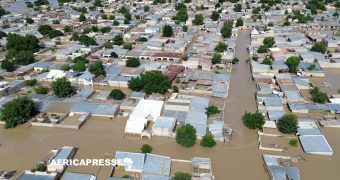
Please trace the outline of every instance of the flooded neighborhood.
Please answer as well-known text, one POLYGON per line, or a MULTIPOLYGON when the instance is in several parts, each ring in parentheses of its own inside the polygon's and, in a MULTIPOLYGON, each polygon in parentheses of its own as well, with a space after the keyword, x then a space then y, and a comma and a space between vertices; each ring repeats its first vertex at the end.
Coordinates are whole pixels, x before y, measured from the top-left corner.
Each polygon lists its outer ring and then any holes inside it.
POLYGON ((105 0, 37 0, 33 1, 5 0, 0 3, 0 179, 35 180, 73 179, 108 180, 136 179, 147 180, 204 180, 249 179, 338 180, 340 118, 340 22, 339 15, 340 1, 314 0, 245 1, 233 0, 210 1, 198 0, 157 0, 151 1, 105 0))

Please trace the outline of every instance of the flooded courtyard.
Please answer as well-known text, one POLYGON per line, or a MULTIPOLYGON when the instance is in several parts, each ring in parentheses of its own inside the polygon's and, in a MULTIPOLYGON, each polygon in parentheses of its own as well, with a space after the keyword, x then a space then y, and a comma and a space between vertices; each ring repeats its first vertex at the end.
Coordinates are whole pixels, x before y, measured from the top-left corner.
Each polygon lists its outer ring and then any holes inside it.
MULTIPOLYGON (((246 47, 250 43, 249 32, 244 31, 239 34, 237 42, 236 55, 241 62, 233 67, 231 75, 231 81, 229 95, 226 101, 225 110, 225 122, 234 129, 233 140, 227 144, 220 143, 212 149, 201 147, 198 142, 193 148, 186 148, 179 146, 173 138, 155 137, 151 139, 142 139, 138 136, 128 135, 124 136, 124 131, 126 118, 117 118, 113 119, 105 118, 91 118, 78 130, 61 129, 37 127, 32 127, 28 123, 17 127, 14 129, 4 129, 1 125, 0 130, 0 170, 15 170, 19 171, 32 168, 37 163, 45 158, 52 149, 56 149, 62 146, 73 146, 79 148, 74 158, 79 159, 104 158, 114 154, 116 150, 139 152, 141 145, 146 143, 151 145, 153 149, 152 153, 169 156, 174 159, 182 159, 189 160, 193 157, 208 157, 212 158, 212 163, 213 173, 216 180, 235 179, 245 180, 250 179, 257 179, 261 180, 270 179, 265 170, 262 158, 262 154, 290 155, 292 156, 301 155, 307 160, 297 164, 301 174, 301 178, 310 180, 317 179, 331 180, 339 177, 338 166, 340 160, 340 156, 338 152, 340 148, 340 143, 337 138, 340 130, 336 129, 322 129, 329 143, 333 149, 335 155, 328 157, 305 154, 300 146, 296 147, 288 147, 289 151, 282 152, 259 151, 256 131, 247 129, 242 123, 241 118, 245 111, 256 112, 255 92, 256 92, 255 84, 251 79, 251 75, 246 47)), ((65 170, 69 172, 79 172, 90 173, 96 175, 98 179, 107 179, 110 173, 111 167, 78 167, 70 166, 65 170)), ((327 80, 335 86, 339 87, 339 81, 333 80, 327 80)))

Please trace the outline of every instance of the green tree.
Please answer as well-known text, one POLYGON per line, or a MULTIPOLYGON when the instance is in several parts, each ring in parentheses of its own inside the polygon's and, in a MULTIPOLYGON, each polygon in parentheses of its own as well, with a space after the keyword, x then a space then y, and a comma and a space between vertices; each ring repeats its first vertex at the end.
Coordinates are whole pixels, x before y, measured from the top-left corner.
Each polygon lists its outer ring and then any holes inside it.
POLYGON ((173 87, 173 91, 174 93, 178 93, 179 91, 178 86, 174 85, 173 87))
POLYGON ((6 72, 11 72, 15 70, 15 66, 13 62, 6 59, 2 61, 1 62, 1 69, 8 71, 6 72))
POLYGON ((321 91, 319 87, 314 87, 311 91, 310 89, 310 93, 312 97, 313 102, 318 103, 324 104, 325 103, 329 100, 328 99, 327 93, 321 91))
POLYGON ((149 12, 150 8, 149 6, 145 5, 144 8, 144 12, 149 12))
POLYGON ((127 42, 123 44, 123 48, 125 49, 132 50, 133 48, 132 43, 129 43, 127 42))
POLYGON ((217 44, 217 45, 214 50, 217 52, 220 52, 221 53, 227 50, 228 46, 225 42, 221 41, 217 44))
POLYGON ((229 38, 232 34, 233 22, 231 21, 227 21, 227 23, 226 21, 221 29, 221 33, 223 38, 229 38))
POLYGON ((222 55, 218 53, 215 53, 213 56, 212 60, 212 64, 217 64, 221 63, 221 61, 222 55))
POLYGON ((119 45, 119 46, 124 44, 124 40, 122 34, 118 34, 112 39, 112 43, 115 45, 119 45))
POLYGON ((182 28, 183 32, 187 32, 188 30, 188 26, 187 25, 183 25, 182 28))
POLYGON ((83 22, 86 21, 86 18, 84 14, 80 14, 79 18, 79 22, 83 22))
POLYGON ((143 85, 140 78, 138 77, 134 78, 133 78, 128 81, 128 86, 131 90, 136 91, 141 91, 143 89, 143 85))
POLYGON ((234 57, 232 60, 232 64, 238 64, 239 60, 237 57, 234 57))
POLYGON ((290 134, 296 132, 298 125, 297 116, 293 114, 287 114, 285 115, 279 119, 278 126, 278 130, 283 133, 286 134, 290 134))
POLYGON ((137 40, 141 42, 145 42, 149 40, 145 37, 141 37, 137 40))
POLYGON ((44 35, 48 35, 49 32, 53 30, 53 28, 51 26, 47 25, 40 25, 38 28, 38 32, 43 35, 46 36, 44 35))
POLYGON ((64 64, 61 66, 61 70, 65 71, 69 71, 71 68, 69 64, 64 64))
POLYGON ((100 28, 100 32, 105 33, 107 33, 111 31, 111 27, 107 26, 105 27, 100 28))
POLYGON ((290 74, 291 73, 296 73, 297 71, 298 66, 301 60, 300 57, 296 56, 291 56, 293 57, 289 57, 286 62, 285 64, 288 66, 290 74))
POLYGON ((238 18, 236 23, 236 27, 243 26, 243 19, 242 18, 238 18))
POLYGON ((191 175, 187 173, 177 172, 176 172, 174 177, 173 180, 191 180, 191 175))
POLYGON ((141 148, 141 152, 144 153, 151 153, 152 151, 152 147, 151 146, 147 144, 143 144, 141 148))
POLYGON ((204 19, 203 14, 196 14, 194 20, 191 22, 195 25, 203 25, 204 23, 204 19))
POLYGON ((142 90, 148 94, 157 93, 163 94, 167 92, 170 87, 171 89, 171 82, 167 76, 161 73, 163 72, 159 71, 148 71, 142 74, 141 74, 140 78, 133 78, 128 82, 128 86, 131 90, 135 91, 139 91, 142 90))
POLYGON ((120 24, 119 21, 115 20, 113 22, 113 26, 118 26, 120 24))
POLYGON ((273 37, 265 37, 263 41, 263 44, 268 48, 274 47, 273 46, 275 43, 275 41, 273 37))
POLYGON ((326 41, 320 41, 322 42, 317 42, 312 46, 311 51, 322 53, 324 54, 327 50, 327 47, 328 45, 326 41))
POLYGON ((47 94, 48 92, 48 88, 40 85, 35 88, 34 89, 34 90, 36 94, 47 94))
POLYGON ((73 60, 74 63, 77 63, 78 61, 82 61, 86 63, 87 63, 90 61, 83 56, 77 56, 79 57, 75 57, 73 60))
POLYGON ((213 105, 209 105, 207 109, 206 107, 206 112, 205 113, 209 116, 217 114, 221 112, 217 106, 213 105))
POLYGON ((236 12, 241 12, 242 10, 242 5, 240 4, 235 4, 233 10, 236 12))
POLYGON ((200 144, 201 146, 206 147, 212 148, 213 147, 217 144, 216 143, 212 134, 206 134, 205 137, 204 135, 200 144))
POLYGON ((47 0, 37 0, 35 1, 34 2, 35 7, 36 6, 49 5, 49 1, 47 0))
POLYGON ((48 33, 48 37, 51 39, 55 38, 56 37, 63 36, 64 35, 61 31, 57 30, 52 30, 48 33))
POLYGON ((1 110, 0 116, 0 120, 5 122, 5 128, 13 128, 20 124, 24 123, 28 120, 35 114, 36 110, 34 104, 34 103, 30 98, 26 96, 22 96, 15 99, 4 104, 1 110))
POLYGON ((257 112, 253 113, 249 112, 245 112, 245 114, 244 114, 242 119, 245 126, 249 128, 250 129, 262 129, 262 128, 265 123, 264 117, 261 113, 257 112))
POLYGON ((216 11, 213 11, 210 17, 213 21, 218 21, 218 20, 220 17, 220 13, 216 11))
POLYGON ((66 97, 72 95, 74 92, 74 87, 72 86, 70 81, 68 81, 64 76, 63 78, 59 78, 52 82, 51 87, 52 90, 56 96, 61 97, 66 97))
POLYGON ((81 35, 81 37, 80 35, 78 39, 80 43, 80 44, 85 45, 87 47, 93 45, 97 45, 97 43, 95 39, 90 37, 86 35, 81 35))
POLYGON ((173 34, 173 30, 171 26, 166 24, 166 25, 163 26, 163 30, 162 33, 163 37, 171 37, 173 34))
POLYGON ((105 75, 105 72, 104 67, 101 61, 95 61, 95 62, 90 64, 88 70, 89 68, 89 72, 90 72, 96 76, 97 78, 100 75, 105 75))
POLYGON ((24 20, 26 20, 26 23, 31 24, 35 23, 33 22, 35 21, 31 18, 28 17, 24 20))
POLYGON ((126 67, 139 67, 140 63, 138 58, 133 57, 129 57, 126 62, 126 67))
POLYGON ((72 27, 67 25, 66 27, 65 25, 63 29, 64 33, 69 33, 73 31, 73 28, 72 27))
POLYGON ((86 66, 84 61, 76 61, 76 62, 73 67, 73 70, 77 72, 84 72, 86 70, 86 66))
POLYGON ((115 89, 111 90, 111 91, 109 95, 109 97, 115 100, 120 100, 124 99, 126 95, 119 89, 115 89))
POLYGON ((175 17, 174 16, 174 20, 178 20, 182 22, 186 22, 187 21, 189 17, 187 11, 187 9, 186 8, 182 8, 178 10, 175 17))
POLYGON ((46 172, 47 170, 47 165, 43 162, 39 162, 41 163, 36 164, 32 170, 30 171, 35 172, 35 171, 46 172))
POLYGON ((272 65, 272 61, 271 58, 269 58, 268 56, 266 57, 265 58, 262 63, 262 64, 271 65, 272 65))
POLYGON ((182 126, 178 128, 177 127, 176 134, 176 142, 181 145, 185 147, 192 147, 196 142, 197 137, 196 136, 196 132, 195 128, 191 125, 190 124, 186 124, 182 126))
POLYGON ((267 53, 268 51, 268 47, 266 45, 262 45, 258 48, 257 53, 267 53))

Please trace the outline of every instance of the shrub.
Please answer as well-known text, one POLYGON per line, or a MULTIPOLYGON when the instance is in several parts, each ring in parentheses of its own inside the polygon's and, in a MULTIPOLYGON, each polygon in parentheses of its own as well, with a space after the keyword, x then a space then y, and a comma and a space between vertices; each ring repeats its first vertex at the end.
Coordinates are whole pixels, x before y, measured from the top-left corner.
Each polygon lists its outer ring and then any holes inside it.
POLYGON ((239 61, 240 60, 236 57, 235 56, 232 60, 232 64, 237 64, 239 61))
POLYGON ((298 142, 297 139, 292 139, 289 141, 289 145, 292 145, 290 146, 296 147, 298 142))
POLYGON ((37 80, 35 79, 31 80, 27 80, 25 81, 25 85, 29 86, 33 86, 37 84, 37 80))
POLYGON ((187 124, 180 127, 176 130, 176 142, 181 145, 185 147, 192 147, 196 142, 196 131, 195 129, 192 125, 188 124, 187 124))
POLYGON ((35 167, 30 171, 35 172, 35 171, 46 172, 47 170, 47 165, 43 162, 41 162, 35 165, 35 167))
POLYGON ((253 113, 249 112, 245 112, 245 115, 244 113, 242 120, 243 118, 243 121, 244 125, 250 129, 262 129, 263 126, 265 122, 264 117, 261 113, 257 112, 253 113))
POLYGON ((187 173, 177 172, 176 172, 174 177, 173 180, 191 180, 191 175, 187 173))
POLYGON ((279 119, 278 126, 279 131, 285 134, 290 134, 296 132, 298 125, 297 116, 293 114, 287 114, 285 115, 279 119))
POLYGON ((207 134, 204 136, 203 137, 201 142, 200 145, 204 147, 208 147, 210 148, 215 146, 216 144, 216 143, 212 134, 207 134))
POLYGON ((47 94, 48 90, 48 88, 43 86, 39 86, 35 88, 34 91, 38 94, 47 94))
POLYGON ((143 144, 141 148, 141 152, 144 153, 151 153, 152 149, 152 147, 151 146, 147 144, 143 144))

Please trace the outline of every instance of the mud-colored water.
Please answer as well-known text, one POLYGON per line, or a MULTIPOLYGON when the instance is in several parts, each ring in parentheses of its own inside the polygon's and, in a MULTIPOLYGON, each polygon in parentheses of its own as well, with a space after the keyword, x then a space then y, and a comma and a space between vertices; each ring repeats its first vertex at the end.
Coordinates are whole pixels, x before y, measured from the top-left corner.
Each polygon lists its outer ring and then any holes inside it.
MULTIPOLYGON (((323 129, 326 137, 334 151, 334 155, 330 157, 317 156, 304 154, 301 147, 292 148, 288 151, 283 153, 275 153, 262 151, 258 150, 257 138, 256 131, 252 131, 245 128, 240 120, 245 111, 256 111, 255 96, 255 84, 251 81, 249 65, 246 61, 248 58, 246 47, 250 42, 249 36, 249 32, 241 32, 237 41, 236 56, 240 59, 240 63, 234 66, 232 71, 229 97, 226 102, 225 120, 235 131, 232 142, 226 145, 220 143, 212 149, 200 147, 198 142, 193 148, 184 148, 176 144, 175 140, 170 138, 154 137, 151 140, 147 139, 141 139, 137 136, 123 135, 126 119, 90 118, 80 130, 74 130, 33 127, 26 124, 13 129, 7 129, 0 128, 0 170, 18 170, 31 169, 33 165, 46 157, 51 149, 56 149, 62 146, 73 146, 79 148, 74 158, 104 158, 105 154, 109 153, 113 153, 118 150, 131 151, 139 151, 142 144, 147 143, 153 147, 153 153, 157 154, 170 156, 176 159, 190 159, 195 156, 206 157, 212 157, 212 162, 213 172, 217 180, 235 179, 242 180, 254 179, 259 180, 264 180, 269 179, 263 165, 262 154, 295 155, 303 155, 308 161, 297 164, 301 173, 302 179, 313 180, 331 180, 340 178, 339 168, 340 158, 338 151, 340 148, 340 143, 337 138, 340 130, 332 129, 323 129)), ((67 171, 92 173, 98 175, 98 179, 107 179, 111 167, 68 167, 67 171)))

